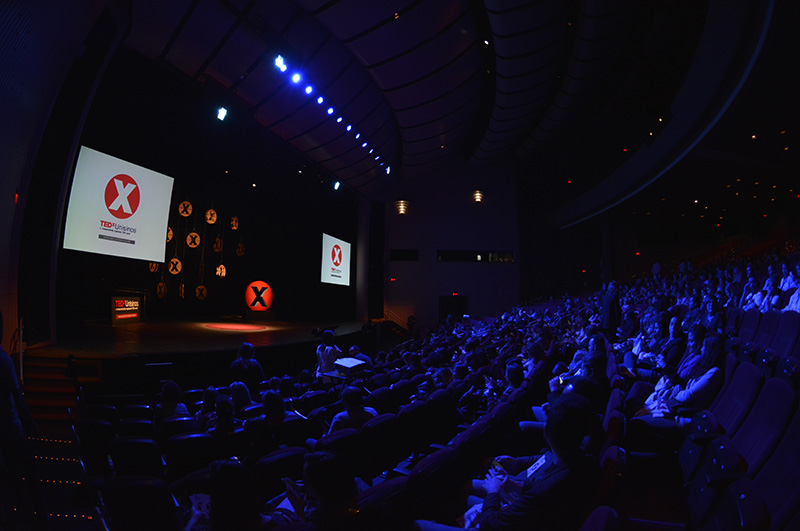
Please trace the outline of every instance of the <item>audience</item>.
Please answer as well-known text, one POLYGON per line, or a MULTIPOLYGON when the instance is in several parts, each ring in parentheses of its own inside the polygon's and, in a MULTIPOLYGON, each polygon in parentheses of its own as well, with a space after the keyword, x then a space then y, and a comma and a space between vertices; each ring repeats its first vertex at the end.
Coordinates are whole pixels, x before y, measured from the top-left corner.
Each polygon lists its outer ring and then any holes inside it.
MULTIPOLYGON (((787 311, 800 309, 800 264, 794 268, 771 258, 768 262, 740 261, 731 266, 702 268, 683 262, 672 272, 665 265, 655 276, 635 278, 626 284, 611 282, 599 292, 583 298, 565 297, 558 303, 516 307, 487 322, 449 317, 438 327, 377 354, 374 361, 353 344, 348 355, 366 362, 366 373, 350 377, 340 393, 326 373, 334 371, 334 362, 342 356, 333 331, 325 330, 316 351, 316 368, 293 376, 274 376, 266 381, 251 344, 243 343, 231 368, 231 396, 220 395, 213 386, 206 389, 195 419, 218 441, 218 448, 233 449, 232 440, 261 381, 263 415, 253 420, 271 434, 276 448, 287 420, 313 428, 296 410, 309 414, 301 405, 325 391, 327 413, 333 415, 327 435, 346 428, 359 429, 379 412, 364 402, 377 388, 404 394, 385 410, 396 412, 412 400, 425 401, 436 391, 452 399, 455 424, 473 422, 513 395, 525 395, 525 416, 510 424, 524 432, 544 433, 545 453, 516 459, 502 454, 483 479, 473 481, 463 524, 474 529, 575 528, 585 518, 598 478, 597 456, 587 457, 583 451, 599 452, 594 445, 585 446, 584 436, 596 436, 597 418, 605 412, 613 382, 627 391, 624 408, 629 418, 626 442, 636 447, 681 436, 679 409, 707 407, 722 385, 727 310, 738 308, 787 311)), ((307 454, 302 481, 288 486, 287 497, 296 516, 322 529, 345 528, 356 503, 360 483, 352 471, 361 469, 335 455, 319 452, 307 454)), ((232 486, 212 492, 212 529, 269 529, 272 522, 291 521, 291 515, 275 516, 263 501, 232 486)), ((164 382, 155 420, 189 413, 176 382, 164 382)), ((212 466, 218 486, 236 482, 252 487, 248 466, 232 461, 212 466)), ((420 530, 451 530, 453 521, 417 521, 420 530)), ((324 430, 300 438, 309 449, 324 430)))

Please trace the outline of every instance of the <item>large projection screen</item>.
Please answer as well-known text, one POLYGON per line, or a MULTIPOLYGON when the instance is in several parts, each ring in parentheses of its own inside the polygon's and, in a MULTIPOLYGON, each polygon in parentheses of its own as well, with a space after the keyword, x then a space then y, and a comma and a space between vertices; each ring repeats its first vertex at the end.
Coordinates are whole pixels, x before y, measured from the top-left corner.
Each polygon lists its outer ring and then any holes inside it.
POLYGON ((172 178, 83 146, 80 150, 73 180, 67 212, 63 245, 67 249, 164 263, 165 258, 166 234, 173 182, 172 178))
POLYGON ((351 245, 344 241, 323 233, 322 236, 322 253, 321 282, 326 283, 348 286, 350 285, 351 245))

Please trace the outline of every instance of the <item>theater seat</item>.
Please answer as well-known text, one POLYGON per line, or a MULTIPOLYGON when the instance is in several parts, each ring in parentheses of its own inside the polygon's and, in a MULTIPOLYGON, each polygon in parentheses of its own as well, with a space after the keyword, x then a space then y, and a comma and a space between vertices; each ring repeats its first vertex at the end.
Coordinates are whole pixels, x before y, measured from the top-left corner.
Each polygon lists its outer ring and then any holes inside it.
POLYGON ((795 392, 789 384, 779 378, 772 378, 765 383, 751 411, 735 435, 730 438, 723 436, 711 442, 705 453, 704 461, 697 474, 689 481, 687 502, 693 522, 702 523, 717 500, 717 495, 724 485, 745 474, 751 478, 758 472, 777 445, 795 408, 795 392))
POLYGON ((725 390, 723 395, 712 410, 707 410, 696 414, 689 425, 687 438, 685 438, 679 451, 678 457, 684 481, 688 481, 701 461, 703 454, 708 442, 722 434, 733 436, 746 417, 755 401, 762 382, 761 374, 752 363, 744 362, 739 364, 730 383, 725 390))
POLYGON ((615 510, 608 506, 600 506, 593 510, 584 522, 579 531, 617 531, 619 528, 619 519, 615 510))
POLYGON ((134 475, 145 475, 163 479, 165 475, 165 463, 162 457, 160 449, 156 441, 150 437, 132 436, 120 436, 112 441, 110 451, 115 476, 134 475))
POLYGON ((178 521, 177 504, 165 480, 141 476, 128 476, 126 477, 112 478, 105 482, 101 489, 102 501, 110 531, 176 531, 181 528, 178 521))
POLYGON ((179 479, 191 473, 205 468, 213 461, 218 458, 217 448, 213 437, 206 433, 186 433, 173 436, 166 442, 167 479, 171 482, 179 479))
POLYGON ((272 499, 286 490, 281 478, 287 477, 296 480, 302 479, 303 473, 304 460, 307 450, 301 447, 290 447, 283 449, 277 450, 259 459, 255 464, 253 470, 260 487, 264 492, 266 499, 272 499))

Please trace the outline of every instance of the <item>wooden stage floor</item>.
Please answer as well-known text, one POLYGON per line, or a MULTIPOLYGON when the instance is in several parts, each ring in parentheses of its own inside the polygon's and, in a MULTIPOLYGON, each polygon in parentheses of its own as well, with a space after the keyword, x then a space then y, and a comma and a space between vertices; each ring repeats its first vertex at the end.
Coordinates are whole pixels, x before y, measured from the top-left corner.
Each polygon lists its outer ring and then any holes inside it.
POLYGON ((315 329, 334 328, 337 336, 343 336, 361 331, 362 322, 264 322, 220 319, 215 321, 189 322, 143 322, 114 326, 98 323, 87 323, 81 331, 69 337, 59 337, 55 343, 50 345, 29 345, 25 353, 39 357, 66 358, 71 354, 78 358, 124 358, 142 355, 173 354, 228 351, 235 353, 241 343, 247 341, 257 348, 319 342, 319 337, 312 334, 315 329))

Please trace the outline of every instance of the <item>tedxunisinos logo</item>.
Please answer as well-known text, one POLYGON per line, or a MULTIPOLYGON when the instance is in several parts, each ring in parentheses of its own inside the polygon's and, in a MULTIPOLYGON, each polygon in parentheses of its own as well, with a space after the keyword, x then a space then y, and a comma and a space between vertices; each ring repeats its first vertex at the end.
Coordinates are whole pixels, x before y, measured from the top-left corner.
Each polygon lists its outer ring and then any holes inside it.
POLYGON ((140 196, 139 187, 135 180, 130 176, 125 174, 118 174, 109 181, 105 189, 105 203, 108 210, 113 216, 119 219, 126 219, 133 215, 138 209, 140 202, 140 196))

